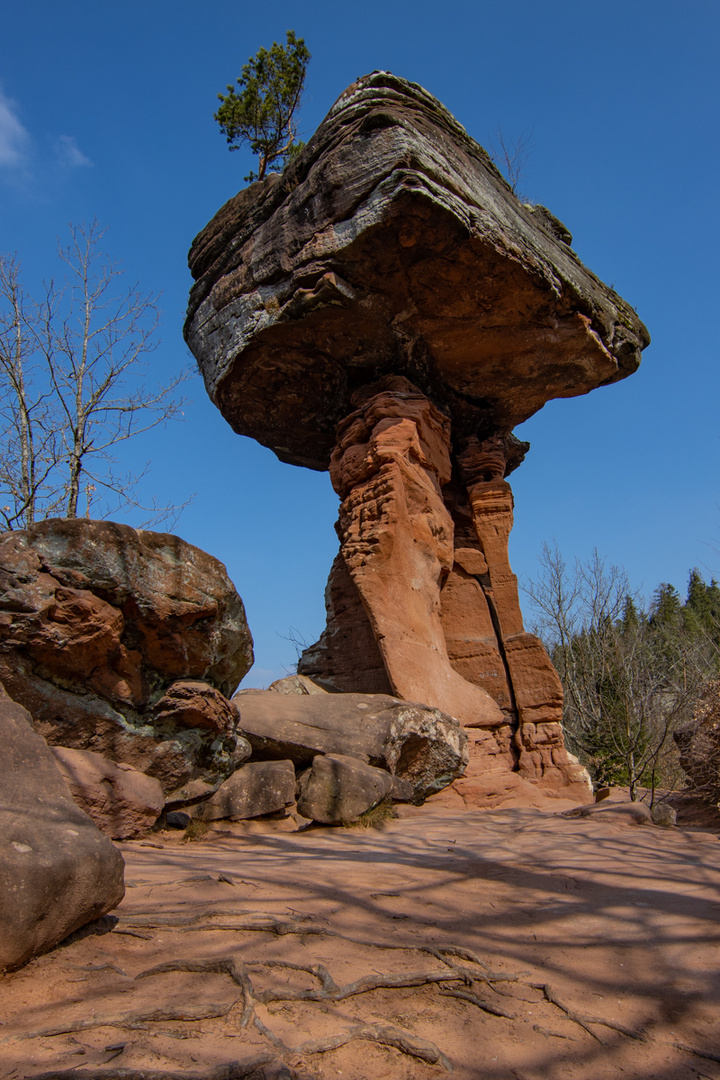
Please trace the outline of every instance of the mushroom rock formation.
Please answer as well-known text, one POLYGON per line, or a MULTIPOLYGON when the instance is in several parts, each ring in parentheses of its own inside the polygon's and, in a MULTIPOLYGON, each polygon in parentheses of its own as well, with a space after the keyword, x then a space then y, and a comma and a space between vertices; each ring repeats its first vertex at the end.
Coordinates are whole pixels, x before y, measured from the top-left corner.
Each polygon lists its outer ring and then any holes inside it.
POLYGON ((242 191, 225 205, 191 245, 190 264, 194 279, 185 331, 211 398, 234 429, 270 447, 283 462, 326 470, 341 500, 338 528, 341 545, 327 588, 328 628, 302 658, 300 671, 337 691, 388 693, 443 709, 466 725, 492 732, 495 761, 551 786, 577 782, 578 770, 565 753, 559 724, 563 691, 539 640, 525 633, 507 549, 514 500, 506 478, 529 448, 510 432, 552 398, 576 396, 632 374, 650 337, 632 308, 584 267, 570 247, 570 233, 545 209, 520 203, 486 154, 439 102, 417 85, 377 71, 348 87, 292 166, 242 191))

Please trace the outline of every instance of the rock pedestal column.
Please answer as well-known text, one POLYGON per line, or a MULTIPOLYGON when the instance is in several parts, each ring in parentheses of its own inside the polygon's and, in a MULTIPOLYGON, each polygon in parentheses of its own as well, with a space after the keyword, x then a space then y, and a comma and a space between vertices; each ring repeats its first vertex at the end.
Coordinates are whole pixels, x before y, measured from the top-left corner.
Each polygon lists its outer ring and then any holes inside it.
POLYGON ((393 375, 355 394, 356 410, 338 425, 336 446, 330 462, 331 481, 342 500, 337 528, 342 548, 330 574, 326 595, 328 625, 319 642, 304 653, 298 669, 330 689, 348 692, 384 692, 437 707, 455 716, 466 728, 477 729, 470 771, 512 770, 529 779, 560 787, 583 782, 582 772, 564 750, 561 725, 562 687, 541 642, 523 629, 516 578, 509 565, 508 540, 513 521, 512 491, 503 477, 518 441, 506 436, 470 441, 453 462, 449 420, 407 379, 393 375))

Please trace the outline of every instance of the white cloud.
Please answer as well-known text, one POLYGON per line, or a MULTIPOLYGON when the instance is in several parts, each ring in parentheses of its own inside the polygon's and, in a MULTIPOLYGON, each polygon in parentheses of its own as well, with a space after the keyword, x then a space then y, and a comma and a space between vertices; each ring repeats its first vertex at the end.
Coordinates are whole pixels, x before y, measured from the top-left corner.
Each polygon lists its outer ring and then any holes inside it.
POLYGON ((30 135, 18 118, 16 103, 5 95, 0 88, 0 168, 11 169, 20 169, 26 165, 30 141, 30 135))
POLYGON ((59 163, 63 168, 72 169, 88 166, 92 166, 93 162, 81 151, 74 136, 60 135, 54 145, 55 152, 59 163))

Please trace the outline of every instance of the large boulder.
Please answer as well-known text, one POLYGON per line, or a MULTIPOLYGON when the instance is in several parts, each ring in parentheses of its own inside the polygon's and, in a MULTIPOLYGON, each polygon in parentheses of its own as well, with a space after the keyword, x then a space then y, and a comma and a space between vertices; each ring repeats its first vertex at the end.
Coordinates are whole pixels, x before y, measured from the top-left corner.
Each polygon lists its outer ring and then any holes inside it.
POLYGON ((75 803, 43 738, 31 727, 31 718, 23 707, 9 699, 0 686, 0 738, 3 749, 3 768, 0 774, 0 970, 12 970, 53 947, 83 925, 106 914, 120 903, 124 894, 124 860, 110 840, 99 831, 87 815, 75 803))
POLYGON ((302 773, 298 782, 298 811, 302 816, 324 824, 340 824, 354 822, 364 813, 389 797, 393 789, 393 778, 387 771, 373 767, 355 758, 339 754, 317 755, 311 767, 302 773))
POLYGON ((75 801, 103 833, 117 840, 136 838, 145 834, 155 824, 165 805, 164 793, 159 780, 142 773, 126 763, 116 764, 92 751, 53 746, 51 750, 61 774, 75 801))
POLYGON ((291 759, 298 766, 310 765, 317 754, 342 754, 383 769, 411 783, 415 800, 420 801, 431 793, 442 789, 463 773, 468 761, 466 733, 453 718, 424 705, 402 701, 387 695, 355 694, 329 694, 309 695, 279 694, 272 691, 248 690, 239 692, 233 699, 240 709, 242 730, 252 746, 255 758, 291 759))
POLYGON ((125 762, 158 779, 168 791, 197 776, 223 779, 246 758, 247 749, 236 733, 237 716, 228 702, 217 704, 232 692, 253 661, 252 643, 241 600, 220 561, 173 535, 131 529, 111 522, 51 519, 0 536, 0 677, 11 695, 29 710, 37 729, 49 743, 101 753, 112 761, 125 762), (171 689, 178 680, 184 684, 179 692, 171 689), (188 691, 186 680, 201 684, 188 691))
POLYGON ((203 821, 211 821, 223 819, 238 820, 250 819, 281 811, 295 802, 296 777, 292 761, 271 761, 250 762, 232 774, 209 799, 198 805, 194 812, 195 817, 203 821))

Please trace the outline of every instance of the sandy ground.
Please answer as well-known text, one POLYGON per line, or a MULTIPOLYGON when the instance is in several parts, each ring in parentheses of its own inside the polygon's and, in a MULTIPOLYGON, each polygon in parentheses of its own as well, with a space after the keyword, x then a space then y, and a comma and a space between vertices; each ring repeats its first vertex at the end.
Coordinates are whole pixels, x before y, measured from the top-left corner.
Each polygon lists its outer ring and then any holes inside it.
POLYGON ((534 808, 458 813, 427 804, 378 830, 313 828, 293 833, 246 825, 186 844, 171 832, 120 845, 126 860, 126 898, 114 917, 0 981, 0 1077, 18 1079, 46 1074, 64 1077, 260 1077, 278 1080, 428 1080, 448 1075, 459 1080, 599 1080, 720 1078, 720 839, 708 831, 635 825, 616 814, 574 819, 534 808))

